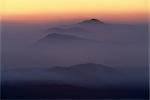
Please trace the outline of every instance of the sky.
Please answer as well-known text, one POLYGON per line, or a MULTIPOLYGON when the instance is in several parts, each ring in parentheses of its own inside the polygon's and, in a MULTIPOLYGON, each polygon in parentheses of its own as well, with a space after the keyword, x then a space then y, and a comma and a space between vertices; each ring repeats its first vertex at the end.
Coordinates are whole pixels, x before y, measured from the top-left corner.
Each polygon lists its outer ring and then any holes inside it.
POLYGON ((2 18, 1 20, 7 21, 26 22, 43 22, 50 21, 50 22, 66 20, 75 20, 89 18, 96 18, 104 20, 110 22, 132 22, 136 23, 141 22, 146 22, 148 17, 148 0, 0 0, 2 4, 2 18))

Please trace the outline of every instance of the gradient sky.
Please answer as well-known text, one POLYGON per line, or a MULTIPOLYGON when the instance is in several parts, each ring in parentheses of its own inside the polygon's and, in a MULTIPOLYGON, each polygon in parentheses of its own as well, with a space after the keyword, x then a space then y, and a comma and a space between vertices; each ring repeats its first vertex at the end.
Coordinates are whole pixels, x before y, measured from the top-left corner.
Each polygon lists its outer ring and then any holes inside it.
POLYGON ((3 14, 2 20, 9 21, 28 22, 38 22, 51 21, 70 20, 80 19, 89 18, 96 18, 104 20, 109 22, 143 22, 147 21, 148 15, 148 0, 1 0, 2 4, 2 16, 3 14))

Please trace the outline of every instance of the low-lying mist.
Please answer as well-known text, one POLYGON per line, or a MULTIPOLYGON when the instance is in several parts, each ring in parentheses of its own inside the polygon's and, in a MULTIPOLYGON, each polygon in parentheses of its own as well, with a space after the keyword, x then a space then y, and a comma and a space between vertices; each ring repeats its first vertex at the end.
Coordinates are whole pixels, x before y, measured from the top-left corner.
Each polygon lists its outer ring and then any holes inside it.
MULTIPOLYGON (((61 28, 79 27, 82 28, 88 32, 82 34, 82 32, 77 34, 71 29, 63 31, 57 30, 51 30, 52 25, 35 25, 15 24, 3 23, 2 28, 2 76, 4 73, 4 80, 14 80, 12 81, 19 80, 41 80, 45 81, 45 80, 62 82, 77 83, 87 84, 87 85, 91 84, 95 85, 101 83, 103 79, 106 79, 105 81, 114 82, 118 81, 122 81, 122 83, 129 81, 135 83, 137 82, 143 84, 147 83, 148 53, 148 26, 128 25, 122 25, 108 24, 92 26, 83 24, 75 25, 61 26, 61 28), (123 76, 119 77, 116 74, 116 78, 112 75, 107 81, 107 75, 102 78, 102 80, 97 80, 100 78, 98 77, 94 79, 92 78, 100 75, 103 75, 98 72, 94 74, 90 74, 91 76, 88 80, 88 76, 81 78, 75 78, 77 73, 73 74, 69 72, 63 73, 61 78, 59 73, 48 71, 49 68, 53 68, 55 66, 68 66, 76 65, 84 63, 88 63, 103 64, 111 67, 115 69, 119 70, 119 72, 123 74, 125 73, 126 79, 122 79, 123 76), (43 45, 43 43, 37 43, 41 40, 47 39, 48 34, 51 40, 48 40, 46 45, 43 45), (54 37, 50 35, 54 33, 58 35, 54 37), (73 42, 68 35, 73 37, 73 42), (47 32, 48 28, 50 30, 47 32), (16 78, 19 76, 21 78, 16 78), (37 45, 34 44, 41 44, 37 45)), ((85 68, 85 73, 87 71, 85 68)))

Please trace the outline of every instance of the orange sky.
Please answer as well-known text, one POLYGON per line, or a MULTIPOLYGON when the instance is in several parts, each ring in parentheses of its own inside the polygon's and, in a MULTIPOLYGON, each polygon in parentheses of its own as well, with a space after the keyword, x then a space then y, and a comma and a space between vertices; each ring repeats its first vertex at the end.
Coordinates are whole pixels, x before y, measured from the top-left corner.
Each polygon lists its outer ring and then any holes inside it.
POLYGON ((113 22, 139 22, 146 21, 148 16, 148 0, 1 0, 2 4, 2 20, 9 21, 28 22, 39 22, 50 21, 69 20, 77 19, 90 18, 97 18, 108 21, 113 22))

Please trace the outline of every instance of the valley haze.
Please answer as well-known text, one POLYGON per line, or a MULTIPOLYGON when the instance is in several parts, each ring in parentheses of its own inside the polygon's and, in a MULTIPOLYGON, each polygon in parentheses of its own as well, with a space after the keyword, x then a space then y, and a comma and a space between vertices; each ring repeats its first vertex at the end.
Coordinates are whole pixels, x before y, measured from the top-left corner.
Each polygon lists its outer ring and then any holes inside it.
POLYGON ((148 91, 148 28, 148 24, 137 25, 121 24, 110 24, 95 18, 90 19, 85 19, 81 22, 64 24, 59 25, 49 24, 37 24, 39 25, 15 23, 3 22, 2 25, 2 94, 2 98, 11 99, 20 99, 24 98, 27 99, 31 98, 35 99, 42 98, 73 98, 77 99, 104 98, 123 98, 148 99, 149 92, 148 91))

